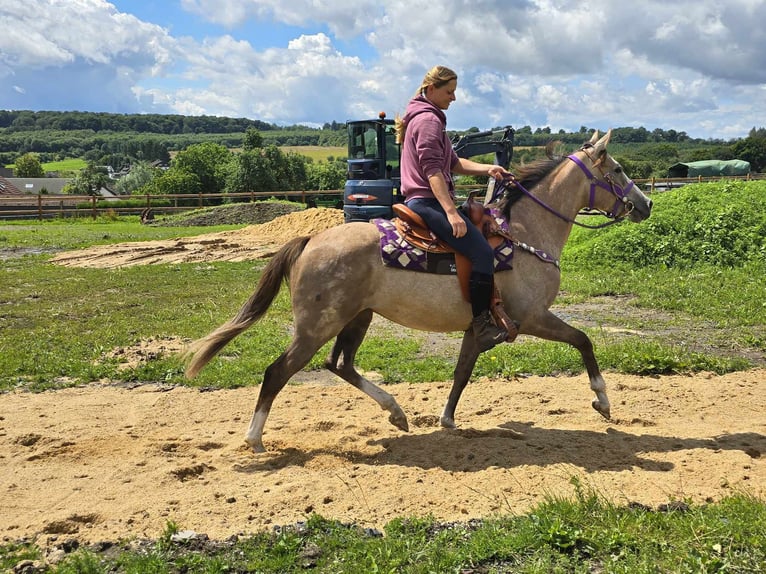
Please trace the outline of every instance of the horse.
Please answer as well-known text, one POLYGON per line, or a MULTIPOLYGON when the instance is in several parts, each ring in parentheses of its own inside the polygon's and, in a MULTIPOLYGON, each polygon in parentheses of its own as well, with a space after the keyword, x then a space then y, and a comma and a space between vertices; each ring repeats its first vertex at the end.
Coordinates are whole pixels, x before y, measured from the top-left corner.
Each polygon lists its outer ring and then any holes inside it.
MULTIPOLYGON (((294 336, 285 351, 265 369, 259 396, 244 440, 255 453, 264 452, 263 429, 275 398, 294 374, 304 367, 325 343, 336 338, 323 366, 373 399, 389 414, 389 422, 402 431, 409 431, 407 417, 393 396, 361 375, 354 366, 355 357, 375 313, 400 325, 417 330, 436 332, 464 332, 451 390, 439 420, 442 427, 455 428, 455 410, 480 354, 472 333, 470 304, 463 298, 456 276, 425 273, 388 267, 381 262, 380 231, 373 222, 348 222, 311 236, 292 238, 268 261, 253 293, 234 317, 186 348, 186 377, 193 378, 225 345, 264 316, 285 282, 289 285, 294 322, 294 336)), ((579 150, 567 156, 549 156, 521 167, 501 199, 492 203, 501 210, 517 248, 512 269, 494 274, 506 313, 518 326, 518 333, 569 344, 579 351, 587 371, 591 390, 596 394, 591 406, 607 420, 610 416, 610 404, 591 341, 585 333, 567 324, 549 310, 560 289, 560 271, 558 260, 574 224, 588 226, 575 220, 582 211, 605 214, 611 223, 625 220, 640 222, 650 216, 652 204, 607 152, 611 129, 600 139, 598 130, 579 150)))

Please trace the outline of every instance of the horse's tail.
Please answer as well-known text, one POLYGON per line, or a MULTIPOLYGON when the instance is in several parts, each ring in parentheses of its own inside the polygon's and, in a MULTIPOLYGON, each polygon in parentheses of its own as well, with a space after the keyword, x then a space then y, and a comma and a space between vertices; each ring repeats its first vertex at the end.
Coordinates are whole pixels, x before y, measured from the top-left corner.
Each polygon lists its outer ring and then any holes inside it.
POLYGON ((293 239, 287 243, 274 255, 265 268, 253 294, 241 308, 236 316, 207 335, 191 343, 183 355, 189 360, 185 373, 188 378, 193 378, 223 347, 261 318, 268 310, 280 290, 283 280, 288 281, 292 267, 303 251, 310 238, 306 236, 293 239))

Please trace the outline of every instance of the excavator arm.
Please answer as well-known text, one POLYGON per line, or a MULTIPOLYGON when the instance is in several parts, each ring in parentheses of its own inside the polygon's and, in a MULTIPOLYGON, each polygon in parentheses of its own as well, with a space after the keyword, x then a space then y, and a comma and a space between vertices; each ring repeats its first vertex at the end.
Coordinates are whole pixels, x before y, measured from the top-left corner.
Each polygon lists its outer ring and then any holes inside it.
POLYGON ((512 127, 508 126, 501 130, 479 132, 466 134, 462 136, 455 136, 452 141, 453 148, 459 157, 466 158, 491 153, 495 153, 495 163, 507 169, 509 168, 513 153, 514 131, 512 127))

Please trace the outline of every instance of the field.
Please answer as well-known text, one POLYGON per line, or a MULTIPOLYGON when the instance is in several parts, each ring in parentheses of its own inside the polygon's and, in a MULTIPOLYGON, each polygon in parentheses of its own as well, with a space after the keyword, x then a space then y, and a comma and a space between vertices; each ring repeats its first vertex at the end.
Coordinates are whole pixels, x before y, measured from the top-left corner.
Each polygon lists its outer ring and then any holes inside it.
POLYGON ((346 159, 348 152, 346 147, 309 146, 281 146, 280 149, 286 152, 292 152, 309 157, 316 162, 321 161, 325 161, 329 158, 340 159, 346 159))
MULTIPOLYGON (((183 380, 178 350, 231 316, 248 296, 265 260, 286 237, 340 222, 334 209, 298 211, 258 225, 208 228, 141 226, 133 221, 4 225, 0 229, 0 255, 4 260, 0 376, 0 454, 5 468, 0 486, 7 495, 0 530, 6 541, 32 540, 5 548, 10 557, 58 547, 62 540, 78 540, 93 550, 102 540, 153 540, 142 555, 195 571, 216 571, 214 551, 204 566, 192 566, 195 547, 211 553, 200 533, 215 541, 238 537, 237 550, 255 560, 249 536, 264 532, 272 566, 235 566, 263 571, 300 571, 309 563, 326 572, 354 571, 429 571, 524 571, 714 571, 757 571, 764 565, 766 413, 766 311, 763 282, 763 220, 762 183, 690 187, 686 192, 657 198, 654 217, 644 224, 572 235, 557 312, 593 337, 613 402, 613 420, 605 421, 590 409, 587 377, 570 349, 528 339, 493 350, 481 359, 458 411, 458 431, 446 431, 437 425, 460 337, 414 333, 377 319, 357 358, 361 369, 397 398, 410 420, 410 433, 396 431, 373 401, 319 369, 320 356, 279 397, 266 428, 267 454, 254 456, 241 443, 258 390, 251 387, 289 339, 290 307, 283 292, 268 318, 239 339, 193 383, 183 380), (703 223, 698 239, 687 238, 689 231, 703 223)), ((72 571, 100 571, 101 551, 71 557, 72 571)))
POLYGON ((81 159, 68 159, 54 162, 44 163, 42 167, 45 172, 73 173, 73 174, 86 167, 86 161, 81 159))

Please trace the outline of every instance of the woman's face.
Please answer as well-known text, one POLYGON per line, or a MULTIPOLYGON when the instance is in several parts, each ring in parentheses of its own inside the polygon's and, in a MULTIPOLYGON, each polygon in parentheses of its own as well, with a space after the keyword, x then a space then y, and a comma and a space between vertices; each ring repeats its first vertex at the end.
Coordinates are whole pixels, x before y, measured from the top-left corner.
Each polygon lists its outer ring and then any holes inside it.
POLYGON ((450 106, 451 102, 456 99, 455 94, 457 84, 457 80, 452 80, 438 88, 433 85, 428 86, 426 90, 426 95, 429 100, 440 109, 445 110, 450 106))

